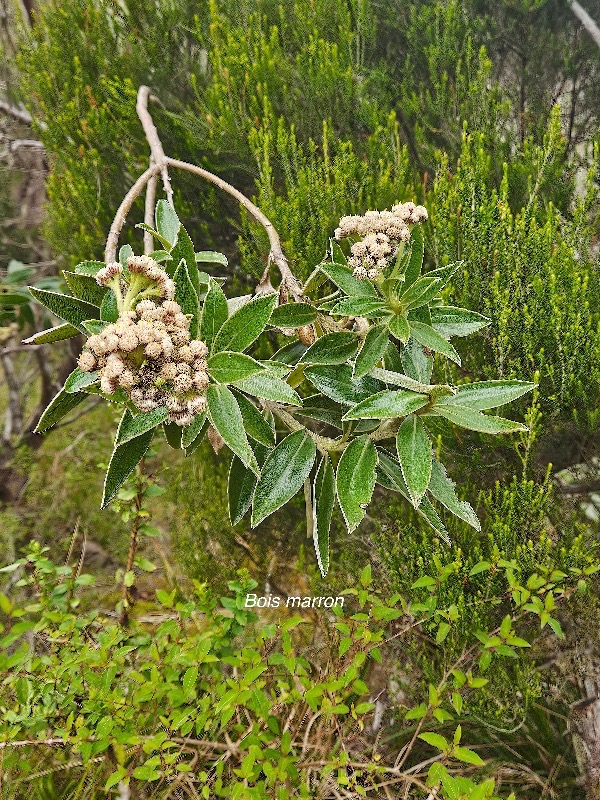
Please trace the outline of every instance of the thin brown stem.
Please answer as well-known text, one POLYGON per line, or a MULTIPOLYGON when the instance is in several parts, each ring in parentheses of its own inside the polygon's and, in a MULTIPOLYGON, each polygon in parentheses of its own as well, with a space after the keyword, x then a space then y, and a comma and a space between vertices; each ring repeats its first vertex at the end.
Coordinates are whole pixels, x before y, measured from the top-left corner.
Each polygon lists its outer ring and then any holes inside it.
MULTIPOLYGON (((137 489, 135 499, 135 510, 130 532, 130 541, 125 574, 132 572, 137 550, 139 529, 142 521, 141 513, 142 508, 144 483, 143 479, 145 460, 143 457, 138 465, 137 480, 137 489)), ((121 625, 126 626, 129 621, 129 611, 135 600, 135 591, 130 591, 134 586, 128 587, 124 581, 123 585, 122 604, 120 616, 120 621, 121 625)))
POLYGON ((105 260, 106 264, 117 261, 117 251, 118 239, 132 205, 139 196, 151 178, 160 172, 160 168, 157 164, 153 164, 139 177, 127 193, 120 205, 116 213, 107 238, 105 249, 105 260))
MULTIPOLYGON (((158 176, 155 174, 151 176, 146 188, 144 221, 146 225, 152 227, 153 223, 154 211, 156 196, 158 176)), ((149 230, 144 230, 144 253, 148 256, 154 249, 154 240, 153 235, 149 230)), ((151 158, 150 167, 154 163, 151 158)))

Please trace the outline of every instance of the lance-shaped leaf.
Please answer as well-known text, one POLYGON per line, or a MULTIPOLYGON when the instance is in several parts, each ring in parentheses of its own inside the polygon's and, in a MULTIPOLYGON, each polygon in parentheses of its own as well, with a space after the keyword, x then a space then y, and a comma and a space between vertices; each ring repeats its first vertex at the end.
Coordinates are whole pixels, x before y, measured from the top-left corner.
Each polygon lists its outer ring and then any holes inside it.
POLYGON ((406 416, 423 407, 430 401, 429 396, 406 390, 385 390, 377 393, 357 404, 346 413, 342 420, 363 419, 385 419, 406 416))
POLYGON ((417 508, 429 485, 432 467, 432 446, 428 435, 419 417, 413 414, 406 418, 398 430, 396 439, 397 451, 403 474, 413 505, 417 508))
POLYGON ((295 406, 302 406, 302 401, 299 395, 284 381, 269 374, 265 372, 234 382, 233 385, 242 391, 250 395, 264 399, 270 400, 295 406))
MULTIPOLYGON (((424 348, 417 342, 411 338, 402 350, 400 354, 403 370, 407 375, 420 382, 426 384, 430 383, 433 367, 433 358, 425 353, 424 348)), ((387 353, 386 355, 386 368, 387 366, 387 353)))
POLYGON ((225 321, 215 338, 212 351, 217 352, 226 350, 230 351, 243 352, 255 341, 265 328, 277 301, 277 294, 270 294, 266 295, 260 295, 244 305, 225 321))
POLYGON ((459 386, 456 394, 442 398, 438 402, 444 405, 462 405, 478 411, 499 407, 506 404, 520 397, 535 388, 536 384, 517 380, 498 380, 467 384, 459 386))
POLYGON ((77 366, 74 371, 67 377, 64 387, 65 391, 69 393, 75 393, 99 381, 97 373, 93 372, 84 372, 77 366))
POLYGON ((312 506, 313 514, 313 540, 317 561, 322 577, 326 576, 329 569, 329 534, 336 495, 335 476, 329 455, 325 454, 321 461, 314 481, 312 506))
POLYGON ((296 302, 291 303, 286 303, 275 308, 268 323, 274 326, 284 328, 295 328, 310 324, 316 319, 317 313, 317 309, 308 303, 296 302))
POLYGON ((235 393, 236 399, 241 411, 245 429, 248 435, 253 439, 268 447, 274 446, 275 442, 275 431, 273 427, 250 400, 242 394, 235 393))
POLYGON ((465 337, 490 324, 490 320, 482 315, 475 312, 460 308, 446 306, 444 307, 434 307, 430 309, 432 326, 446 339, 452 336, 465 337))
POLYGON ((228 479, 228 504, 230 521, 232 525, 236 525, 244 516, 251 506, 253 496, 257 480, 256 476, 251 470, 247 469, 239 459, 234 455, 230 467, 228 479))
POLYGON ((338 500, 349 532, 353 531, 361 522, 365 514, 366 508, 371 500, 375 485, 378 456, 377 451, 372 441, 366 436, 361 436, 350 442, 343 452, 338 465, 336 476, 336 483, 338 500))
POLYGON ((356 351, 358 346, 358 341, 356 335, 348 331, 334 332, 328 333, 316 340, 303 355, 300 360, 302 363, 313 364, 323 364, 328 365, 343 364, 352 358, 356 351))
POLYGON ((51 343, 68 339, 79 334, 79 330, 67 322, 58 326, 39 332, 23 340, 23 344, 40 344, 51 343))
POLYGON ((308 346, 297 340, 286 345, 276 352, 270 359, 276 361, 290 365, 295 365, 306 351, 308 346))
POLYGON ((123 268, 123 273, 125 276, 129 276, 129 271, 127 263, 128 259, 132 257, 134 254, 133 248, 129 244, 125 244, 120 248, 118 258, 119 262, 123 268))
POLYGON ((369 397, 383 388, 383 384, 367 376, 354 380, 352 376, 352 367, 346 364, 335 366, 328 365, 312 366, 305 368, 304 375, 316 389, 326 396, 345 405, 353 405, 369 397))
POLYGON ((107 291, 106 287, 101 286, 96 282, 95 278, 91 276, 63 270, 62 273, 73 295, 78 298, 95 306, 100 307, 107 291))
POLYGON ((305 429, 290 434, 278 444, 265 460, 254 494, 252 516, 252 527, 255 527, 267 517, 290 500, 303 486, 313 466, 316 455, 316 446, 314 440, 305 429))
POLYGON ((156 205, 155 216, 156 228, 162 239, 169 243, 167 249, 170 251, 177 241, 178 235, 180 228, 180 221, 173 207, 165 199, 159 199, 156 205))
MULTIPOLYGON (((429 394, 439 388, 435 385, 429 384, 423 384, 404 374, 386 369, 375 368, 370 372, 371 376, 387 384, 404 388, 416 392, 424 394, 429 394)), ((399 365, 402 369, 402 364, 399 365)))
POLYGON ((86 320, 83 324, 87 332, 93 335, 96 335, 102 332, 106 328, 109 323, 105 321, 97 320, 86 320))
POLYGON ((405 286, 410 287, 418 278, 421 272, 424 255, 424 240, 421 227, 417 225, 412 228, 411 235, 411 248, 409 257, 404 274, 405 278, 405 286))
POLYGON ((195 260, 199 263, 216 263, 224 266, 228 266, 228 259, 224 254, 214 251, 200 251, 195 253, 195 260))
POLYGON ((169 413, 166 408, 157 408, 152 411, 134 416, 130 413, 124 414, 120 424, 116 440, 116 445, 121 445, 155 428, 167 419, 169 413))
POLYGON ((369 295, 377 299, 378 295, 373 285, 368 281, 363 281, 353 276, 352 271, 347 267, 337 263, 325 263, 320 265, 321 271, 325 273, 330 280, 341 289, 346 295, 355 296, 364 296, 369 295))
POLYGON ((427 303, 438 294, 441 284, 440 280, 427 275, 418 279, 414 284, 406 289, 401 299, 406 308, 415 309, 427 303))
POLYGON ((384 325, 374 325, 369 330, 366 335, 359 353, 356 359, 354 367, 354 379, 359 378, 368 373, 381 361, 388 345, 389 340, 387 327, 384 325))
POLYGON ((120 445, 115 443, 118 441, 121 425, 132 416, 127 409, 123 416, 116 436, 114 449, 110 460, 105 478, 101 508, 104 509, 114 498, 124 483, 134 470, 149 448, 154 432, 154 427, 137 437, 131 439, 120 445))
POLYGON ((74 272, 78 274, 91 276, 94 277, 102 269, 106 267, 106 263, 102 261, 87 260, 82 262, 81 262, 74 268, 74 272))
POLYGON ((98 308, 91 304, 70 296, 33 287, 28 287, 30 294, 43 305, 51 311, 54 315, 77 328, 82 333, 86 332, 82 324, 84 320, 97 317, 98 313, 98 308))
POLYGON ((72 410, 86 399, 87 395, 83 392, 77 393, 68 393, 63 387, 48 405, 42 414, 35 429, 34 433, 41 433, 47 430, 53 426, 66 416, 72 410))
POLYGON ((228 309, 227 300, 219 284, 210 277, 208 290, 203 304, 200 327, 200 338, 210 350, 214 340, 218 332, 228 317, 228 309))
POLYGON ((441 284, 440 288, 443 288, 451 279, 459 268, 463 265, 464 261, 457 261, 430 271, 427 273, 426 277, 440 280, 441 284))
POLYGON ((340 404, 321 394, 317 394, 303 399, 303 403, 302 408, 295 411, 295 415, 317 420, 333 426, 342 430, 342 413, 340 404))
POLYGON ((170 254, 171 261, 166 267, 170 277, 174 277, 169 270, 174 270, 180 263, 182 259, 185 261, 189 277, 197 297, 200 295, 200 284, 198 268, 196 262, 193 243, 184 227, 180 225, 177 241, 170 254))
POLYGON ((468 429, 484 433, 495 434, 511 433, 521 431, 526 431, 527 427, 519 423, 497 416, 487 415, 466 406, 444 404, 441 399, 433 407, 434 411, 455 424, 468 429))
POLYGON ((183 428, 181 443, 183 449, 188 450, 196 441, 200 435, 204 427, 207 417, 207 413, 204 412, 196 415, 191 423, 183 428))
POLYGON ((264 371, 265 367, 261 364, 249 356, 235 352, 221 352, 215 354, 208 359, 208 369, 211 376, 217 383, 232 383, 264 371))
POLYGON ((408 321, 405 316, 398 314, 391 317, 388 322, 389 331, 396 339, 403 343, 407 342, 410 336, 410 329, 408 321))
POLYGON ((175 423, 163 422, 163 432, 167 442, 171 448, 178 450, 182 449, 182 440, 183 428, 175 423))
POLYGON ((460 357, 454 347, 432 327, 421 322, 411 320, 409 323, 411 335, 415 339, 424 347, 444 355, 459 365, 461 364, 460 357))
POLYGON ((207 396, 209 418, 214 427, 234 454, 238 456, 244 465, 254 471, 259 469, 253 452, 248 442, 240 409, 234 395, 225 385, 213 385, 208 387, 207 396))
POLYGON ((195 339, 198 332, 198 318, 199 312, 198 297, 190 278, 185 259, 181 259, 173 277, 176 287, 175 296, 175 300, 181 307, 183 313, 187 315, 191 315, 190 322, 190 338, 195 339))
MULTIPOLYGON (((397 491, 406 499, 411 502, 410 494, 404 480, 400 464, 385 451, 379 449, 379 467, 377 479, 380 484, 393 491, 397 491)), ((416 510, 419 515, 425 519, 428 523, 449 546, 451 541, 447 530, 434 507, 425 495, 416 510)))
POLYGON ((360 316, 369 318, 382 316, 380 314, 388 309, 388 305, 379 298, 373 298, 370 296, 353 296, 344 299, 334 305, 331 310, 331 315, 346 316, 360 316))
POLYGON ((443 465, 434 459, 432 466, 430 483, 428 488, 431 495, 450 511, 450 512, 464 521, 474 528, 479 531, 481 527, 479 520, 472 507, 468 502, 459 500, 456 494, 454 482, 449 478, 443 465))
POLYGON ((100 319, 109 323, 117 321, 119 314, 116 296, 112 290, 108 290, 104 297, 100 310, 100 319))

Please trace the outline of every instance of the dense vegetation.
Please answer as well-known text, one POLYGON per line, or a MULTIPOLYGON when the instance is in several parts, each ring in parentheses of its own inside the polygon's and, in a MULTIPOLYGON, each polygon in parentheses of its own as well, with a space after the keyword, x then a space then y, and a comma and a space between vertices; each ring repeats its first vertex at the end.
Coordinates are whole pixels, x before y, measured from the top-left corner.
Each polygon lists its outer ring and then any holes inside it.
MULTIPOLYGON (((0 208, 11 225, 0 228, 0 333, 4 434, 0 456, 0 538, 3 564, 0 655, 0 784, 3 798, 295 797, 536 798, 598 798, 600 746, 591 723, 598 718, 598 410, 600 398, 600 282, 598 270, 598 97, 600 52, 566 5, 554 0, 383 3, 361 0, 69 3, 38 3, 31 26, 11 11, 2 34, 4 96, 15 107, 23 100, 33 123, 2 117, 3 139, 43 143, 6 150, 0 208), (499 379, 536 382, 537 388, 500 411, 529 429, 496 439, 435 417, 427 422, 435 454, 482 522, 480 532, 458 517, 445 515, 450 547, 383 475, 362 524, 349 533, 338 510, 332 516, 330 570, 322 579, 307 535, 303 493, 256 527, 228 521, 228 457, 204 439, 186 459, 157 436, 143 466, 120 487, 112 507, 99 511, 117 408, 90 398, 44 438, 32 433, 44 408, 74 368, 82 337, 23 353, 20 340, 58 323, 24 288, 69 292, 60 272, 102 257, 108 229, 126 191, 148 164, 149 148, 134 106, 141 83, 159 98, 151 110, 167 154, 207 168, 250 196, 275 225, 295 275, 303 282, 326 257, 340 217, 413 200, 426 206, 424 274, 461 260, 461 266, 442 290, 442 303, 484 314, 491 322, 467 339, 453 339, 461 364, 436 354, 431 382, 444 386, 499 379), (247 592, 276 596, 345 596, 343 612, 243 608, 247 592), (126 570, 131 528, 141 539, 135 562, 126 570), (44 174, 47 203, 39 225, 39 174, 44 174)), ((227 296, 248 294, 262 276, 270 246, 262 228, 227 195, 183 172, 172 176, 176 208, 198 251, 221 250, 228 258, 204 267, 226 280, 227 296)), ((142 196, 130 213, 122 240, 141 253, 142 196)), ((268 360, 276 348, 274 336, 255 357, 268 360)), ((587 10, 598 19, 600 5, 588 1, 587 10)))

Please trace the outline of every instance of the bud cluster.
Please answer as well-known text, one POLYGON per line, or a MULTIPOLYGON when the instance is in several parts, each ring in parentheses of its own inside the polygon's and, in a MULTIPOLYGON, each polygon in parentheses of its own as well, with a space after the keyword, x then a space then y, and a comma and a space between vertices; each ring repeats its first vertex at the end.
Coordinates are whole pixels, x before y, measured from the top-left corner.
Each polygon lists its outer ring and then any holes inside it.
POLYGON ((189 425, 195 415, 205 410, 206 404, 205 394, 209 384, 206 360, 208 350, 204 342, 197 340, 190 341, 189 320, 174 300, 164 300, 158 305, 150 299, 142 299, 133 310, 123 312, 117 322, 107 325, 102 332, 89 338, 78 362, 80 369, 86 372, 96 371, 100 378, 100 388, 106 394, 113 394, 120 386, 139 411, 147 412, 165 406, 169 411, 168 420, 182 426, 189 425))
POLYGON ((387 265, 388 261, 396 255, 400 243, 408 241, 410 237, 410 225, 417 224, 427 219, 426 209, 411 202, 393 205, 392 211, 367 211, 363 216, 357 215, 345 216, 340 219, 339 227, 335 231, 336 240, 352 236, 358 236, 362 238, 351 246, 351 255, 348 262, 353 269, 353 273, 357 278, 375 280, 387 265))

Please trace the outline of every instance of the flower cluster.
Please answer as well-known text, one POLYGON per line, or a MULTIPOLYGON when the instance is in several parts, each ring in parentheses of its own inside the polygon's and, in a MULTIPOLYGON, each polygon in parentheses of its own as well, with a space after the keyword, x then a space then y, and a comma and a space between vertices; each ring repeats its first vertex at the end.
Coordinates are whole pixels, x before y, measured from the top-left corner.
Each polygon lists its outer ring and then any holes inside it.
POLYGON ((358 236, 362 238, 351 246, 351 255, 348 262, 353 269, 355 276, 364 279, 376 279, 391 258, 397 254, 399 243, 408 241, 410 237, 410 225, 417 224, 427 219, 427 212, 425 207, 409 202, 392 206, 392 211, 367 211, 363 216, 355 215, 342 217, 334 235, 337 240, 352 236, 358 236))
POLYGON ((182 426, 189 425, 196 414, 205 410, 206 404, 205 394, 209 384, 206 360, 207 348, 203 341, 196 340, 190 341, 189 320, 176 302, 167 299, 158 304, 147 298, 141 300, 133 310, 122 313, 117 322, 107 325, 102 332, 89 338, 78 362, 81 371, 98 373, 101 391, 109 395, 121 388, 140 412, 147 412, 163 406, 169 410, 168 420, 182 426))

